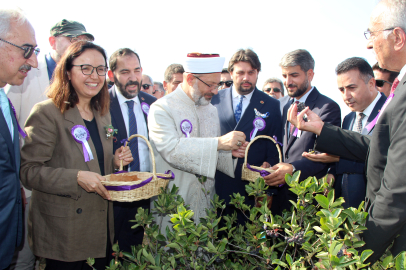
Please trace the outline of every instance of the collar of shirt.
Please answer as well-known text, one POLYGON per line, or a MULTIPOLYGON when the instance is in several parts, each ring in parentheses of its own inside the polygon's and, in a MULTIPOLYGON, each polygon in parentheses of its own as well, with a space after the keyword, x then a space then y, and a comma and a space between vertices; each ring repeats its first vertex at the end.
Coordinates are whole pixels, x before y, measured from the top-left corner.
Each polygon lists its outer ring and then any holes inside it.
POLYGON ((401 82, 406 73, 406 64, 401 70, 397 78, 399 78, 397 79, 401 82))
POLYGON ((363 112, 366 117, 364 117, 364 119, 368 119, 370 115, 371 114, 373 109, 380 98, 381 97, 381 93, 379 91, 376 97, 370 104, 363 112))
POLYGON ((120 106, 124 104, 128 105, 124 102, 131 100, 133 100, 136 105, 140 104, 139 100, 138 95, 135 97, 131 99, 128 99, 123 96, 117 88, 115 85, 115 90, 120 106))
POLYGON ((47 66, 48 76, 50 81, 52 78, 52 76, 57 64, 51 56, 51 54, 49 53, 45 55, 46 62, 47 66))
MULTIPOLYGON (((232 96, 233 100, 237 99, 238 101, 241 95, 236 91, 236 90, 234 86, 231 87, 232 91, 232 96)), ((255 91, 255 88, 252 92, 246 95, 244 95, 246 100, 247 100, 248 104, 249 103, 254 91, 255 91)))
MULTIPOLYGON (((294 101, 298 101, 304 103, 305 103, 307 98, 313 90, 314 88, 313 86, 309 91, 298 100, 296 98, 292 98, 294 99, 294 101)), ((292 99, 290 100, 292 103, 292 99)))

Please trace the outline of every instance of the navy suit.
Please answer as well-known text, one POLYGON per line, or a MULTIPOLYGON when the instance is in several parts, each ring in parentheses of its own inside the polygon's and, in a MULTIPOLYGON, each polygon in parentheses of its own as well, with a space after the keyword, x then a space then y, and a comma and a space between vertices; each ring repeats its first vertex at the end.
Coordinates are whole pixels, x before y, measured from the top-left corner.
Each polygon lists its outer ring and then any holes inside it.
MULTIPOLYGON (((261 135, 276 136, 279 141, 282 139, 282 122, 279 101, 269 96, 256 88, 253 92, 250 102, 237 125, 234 114, 232 99, 232 88, 226 88, 213 97, 211 102, 217 109, 219 117, 222 136, 234 130, 244 132, 247 141, 250 141, 250 132, 254 129, 253 122, 256 117, 254 110, 256 108, 261 114, 269 113, 269 117, 265 118, 266 125, 264 130, 257 132, 256 136, 261 135)), ((252 206, 255 204, 254 197, 249 197, 245 190, 245 186, 250 182, 241 179, 242 167, 244 159, 239 157, 235 171, 235 179, 230 177, 220 171, 216 171, 215 184, 216 193, 219 195, 220 199, 224 199, 227 204, 227 208, 222 212, 226 215, 231 214, 236 210, 233 206, 229 205, 230 197, 233 193, 239 193, 245 197, 245 203, 252 206)), ((251 165, 261 166, 265 160, 272 166, 279 163, 279 159, 277 150, 274 144, 269 140, 263 139, 259 139, 252 144, 249 150, 247 162, 251 165)), ((246 218, 238 211, 238 224, 245 224, 246 218)))
POLYGON ((14 138, 12 139, 6 121, 0 108, 0 195, 0 270, 8 267, 11 262, 16 246, 19 246, 22 238, 22 233, 23 221, 22 210, 21 191, 19 174, 20 168, 20 158, 19 135, 17 122, 10 106, 10 113, 12 118, 14 129, 14 138))
MULTIPOLYGON (((283 150, 284 162, 292 164, 296 169, 301 171, 300 182, 310 176, 321 178, 325 176, 330 165, 311 161, 306 158, 302 157, 302 153, 314 148, 314 144, 316 139, 316 135, 310 132, 301 132, 300 137, 288 136, 289 130, 289 123, 287 120, 287 112, 292 103, 293 102, 289 102, 284 106, 283 121, 285 130, 283 140, 283 150)), ((341 114, 339 106, 331 99, 319 93, 315 86, 312 91, 306 99, 305 104, 325 122, 338 126, 341 124, 341 114)), ((277 196, 273 199, 272 210, 275 214, 280 214, 284 209, 288 209, 292 206, 289 200, 297 201, 297 196, 289 190, 287 185, 283 185, 277 196)))
MULTIPOLYGON (((366 191, 366 179, 364 171, 365 162, 352 160, 343 158, 340 158, 339 162, 335 163, 335 167, 329 172, 335 174, 336 178, 334 186, 336 193, 335 192, 336 198, 343 196, 345 200, 343 207, 346 208, 353 207, 358 208, 359 204, 365 199, 366 191)), ((366 122, 365 126, 366 126, 376 117, 386 100, 386 96, 382 94, 379 100, 378 100, 366 122)), ((351 112, 343 120, 342 128, 348 130, 352 130, 356 120, 356 112, 351 112)), ((372 135, 374 129, 373 128, 369 131, 364 127, 361 134, 366 135, 372 135)))
MULTIPOLYGON (((136 246, 142 243, 144 231, 141 227, 134 229, 130 228, 135 224, 128 221, 130 220, 134 220, 139 207, 146 209, 150 209, 150 199, 133 202, 113 202, 114 210, 115 236, 114 243, 118 242, 120 249, 131 253, 131 246, 136 246)), ((113 153, 122 146, 121 140, 128 138, 128 133, 124 121, 122 113, 115 90, 115 85, 109 89, 111 102, 110 107, 111 120, 114 128, 119 129, 113 141, 113 153)), ((145 102, 150 105, 157 100, 156 98, 144 92, 140 91, 138 95, 140 102, 145 102)), ((145 122, 147 123, 147 115, 144 113, 145 122)))

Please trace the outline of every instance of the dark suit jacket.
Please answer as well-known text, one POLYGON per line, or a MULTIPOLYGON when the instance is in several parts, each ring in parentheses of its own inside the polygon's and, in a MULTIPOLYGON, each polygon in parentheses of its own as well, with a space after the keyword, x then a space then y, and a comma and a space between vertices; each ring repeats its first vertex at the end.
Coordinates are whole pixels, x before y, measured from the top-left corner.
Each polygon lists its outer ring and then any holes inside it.
MULTIPOLYGON (((25 127, 27 134, 24 145, 21 150, 21 182, 32 189, 32 194, 28 222, 28 234, 30 248, 35 255, 46 258, 68 262, 84 260, 90 257, 95 258, 105 257, 109 233, 111 241, 114 233, 112 202, 105 200, 98 194, 86 192, 77 182, 78 171, 89 171, 101 174, 95 147, 90 136, 88 143, 95 159, 85 162, 82 144, 75 141, 71 133, 72 128, 76 125, 86 126, 77 107, 70 108, 62 114, 52 101, 48 99, 35 105, 28 118, 25 127)), ((105 173, 110 175, 113 171, 112 139, 106 139, 105 127, 111 123, 110 113, 101 116, 98 111, 93 110, 103 148, 105 173)))
MULTIPOLYGON (((336 198, 341 197, 340 193, 341 181, 344 174, 348 174, 348 181, 367 181, 364 173, 365 161, 360 161, 352 160, 344 158, 340 158, 339 162, 335 163, 334 169, 329 171, 329 173, 333 173, 336 177, 335 185, 336 189, 336 198)), ((365 127, 376 117, 386 100, 386 96, 382 94, 380 98, 376 104, 367 120, 365 127)), ((346 115, 343 121, 342 128, 346 130, 352 130, 354 124, 356 119, 356 112, 351 112, 347 115, 346 115)), ((368 135, 372 135, 374 128, 369 131, 364 127, 361 134, 368 135)))
POLYGON ((12 118, 14 129, 13 141, 6 122, 0 107, 0 229, 0 269, 6 268, 10 264, 16 246, 20 244, 22 236, 22 228, 23 224, 21 195, 19 175, 20 165, 19 136, 16 120, 10 106, 10 113, 12 118))
POLYGON ((317 143, 317 149, 347 158, 361 161, 366 159, 366 175, 367 179, 366 208, 369 214, 366 226, 368 230, 363 232, 363 238, 366 243, 365 248, 372 249, 374 253, 369 260, 374 261, 378 259, 396 236, 401 235, 395 241, 392 250, 395 254, 402 250, 406 250, 406 189, 404 171, 406 164, 406 135, 406 76, 404 76, 394 93, 394 97, 383 112, 375 126, 372 136, 364 135, 334 127, 328 124, 324 125, 317 143))
MULTIPOLYGON (((282 123, 280 111, 279 101, 271 97, 255 88, 249 104, 237 125, 233 111, 232 96, 232 88, 226 88, 213 97, 211 102, 217 109, 220 122, 221 132, 221 136, 234 130, 244 132, 247 141, 250 141, 250 132, 254 129, 253 122, 256 117, 254 110, 255 107, 262 115, 269 111, 269 117, 265 118, 266 125, 264 130, 258 131, 256 135, 261 135, 276 136, 279 142, 282 137, 282 123)), ((219 195, 220 199, 224 199, 227 204, 230 202, 230 195, 234 193, 239 193, 246 197, 246 204, 254 205, 254 197, 248 197, 244 187, 250 182, 241 179, 243 159, 239 157, 235 171, 235 179, 234 179, 219 171, 216 172, 215 183, 216 193, 219 195)), ((252 144, 249 150, 247 162, 251 165, 261 166, 265 160, 273 166, 279 162, 278 152, 274 144, 269 140, 263 139, 259 139, 252 144)), ((224 214, 230 214, 235 210, 228 207, 224 214)), ((242 223, 244 219, 239 217, 239 222, 242 223)))
MULTIPOLYGON (((129 202, 114 202, 115 239, 114 242, 118 241, 120 249, 131 253, 131 245, 135 246, 142 243, 144 231, 141 227, 134 229, 130 228, 135 224, 128 221, 133 220, 139 207, 146 209, 150 208, 150 199, 127 203, 129 202)), ((119 130, 115 136, 113 144, 113 153, 124 144, 120 143, 122 139, 128 138, 127 132, 122 113, 115 90, 115 86, 112 86, 109 90, 111 102, 110 107, 110 111, 113 127, 119 130)), ((156 98, 144 92, 140 91, 138 95, 140 102, 145 102, 150 105, 157 100, 156 98)), ((147 123, 147 115, 144 113, 145 122, 147 123)))
MULTIPOLYGON (((314 176, 320 178, 325 176, 330 165, 318 162, 314 162, 302 157, 302 153, 313 149, 316 138, 315 134, 308 132, 302 132, 300 137, 291 136, 288 140, 289 124, 287 121, 287 112, 292 102, 288 102, 284 107, 283 120, 284 127, 283 150, 284 162, 292 164, 296 169, 301 171, 300 182, 310 176, 314 176)), ((320 116, 322 120, 337 126, 340 126, 341 122, 341 115, 339 105, 331 99, 319 93, 315 86, 314 88, 305 101, 305 105, 316 114, 320 116)), ((284 209, 288 209, 292 206, 289 200, 296 201, 297 196, 288 190, 289 186, 283 185, 279 193, 274 199, 272 209, 274 212, 280 214, 284 209)))

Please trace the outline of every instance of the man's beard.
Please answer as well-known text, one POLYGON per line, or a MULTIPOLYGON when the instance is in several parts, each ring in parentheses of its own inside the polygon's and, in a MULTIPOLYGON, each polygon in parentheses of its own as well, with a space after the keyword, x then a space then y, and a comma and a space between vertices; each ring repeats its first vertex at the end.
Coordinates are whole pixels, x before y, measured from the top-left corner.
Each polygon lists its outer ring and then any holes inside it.
POLYGON ((241 83, 236 85, 236 89, 239 94, 242 95, 246 95, 252 92, 255 88, 256 83, 254 86, 252 83, 245 81, 244 81, 242 82, 241 83), (249 83, 251 86, 247 89, 242 87, 242 83, 243 84, 245 83, 249 83))
MULTIPOLYGON (((195 103, 195 105, 201 106, 205 106, 209 104, 210 104, 211 100, 207 100, 204 95, 202 95, 198 88, 197 79, 194 85, 191 89, 192 89, 191 94, 192 98, 195 103)), ((209 95, 212 97, 215 94, 209 93, 211 94, 206 94, 206 96, 210 96, 209 95)))
POLYGON ((137 81, 130 81, 128 82, 123 86, 115 76, 114 77, 114 83, 121 94, 127 99, 131 99, 137 96, 140 90, 140 83, 137 81), (132 86, 130 85, 136 85, 137 87, 137 91, 136 89, 135 93, 130 93, 125 90, 128 86, 132 86))
POLYGON ((291 97, 297 97, 301 96, 305 93, 309 86, 309 82, 307 76, 304 82, 299 86, 292 84, 288 85, 288 87, 297 87, 297 88, 296 92, 292 93, 288 91, 288 95, 291 97))

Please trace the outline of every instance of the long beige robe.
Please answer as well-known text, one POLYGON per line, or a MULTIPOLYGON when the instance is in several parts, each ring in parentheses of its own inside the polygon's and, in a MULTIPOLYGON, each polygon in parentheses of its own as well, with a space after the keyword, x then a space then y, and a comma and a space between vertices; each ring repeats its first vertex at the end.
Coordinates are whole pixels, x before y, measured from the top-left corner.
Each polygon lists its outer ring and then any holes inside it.
MULTIPOLYGON (((217 169, 234 178, 234 163, 232 157, 231 151, 218 151, 217 149, 220 132, 220 127, 217 110, 213 105, 197 106, 186 94, 182 89, 180 85, 174 92, 160 99, 151 105, 148 119, 149 137, 153 149, 156 162, 157 172, 163 173, 167 170, 173 171, 175 175, 175 180, 170 181, 169 185, 170 189, 174 184, 180 188, 178 194, 182 196, 185 201, 195 213, 194 218, 196 223, 200 222, 198 218, 206 216, 205 209, 210 207, 210 201, 215 193, 214 180, 215 173, 217 169), (181 122, 186 119, 192 123, 192 131, 187 139, 180 127, 181 122), (202 185, 198 180, 197 175, 207 176, 207 182, 202 185), (203 188, 210 192, 207 197, 201 188, 203 188)), ((164 232, 167 225, 170 225, 169 217, 165 218, 161 229, 164 232)), ((156 197, 151 200, 151 208, 153 208, 153 202, 156 197)))

